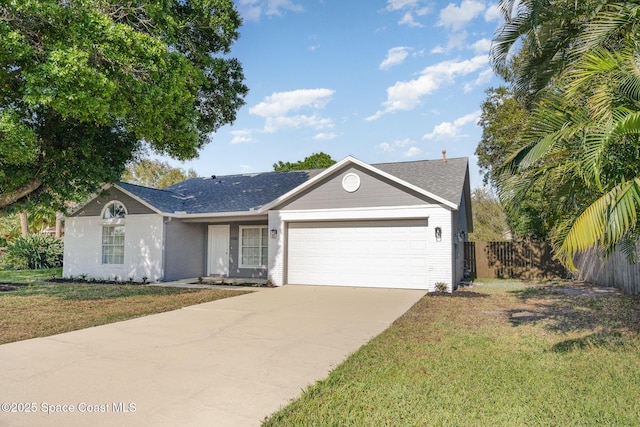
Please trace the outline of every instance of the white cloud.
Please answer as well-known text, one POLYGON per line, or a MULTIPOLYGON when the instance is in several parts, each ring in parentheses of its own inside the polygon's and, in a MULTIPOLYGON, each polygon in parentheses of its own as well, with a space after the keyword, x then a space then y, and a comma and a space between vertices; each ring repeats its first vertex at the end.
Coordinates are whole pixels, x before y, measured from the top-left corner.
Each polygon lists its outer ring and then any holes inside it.
POLYGON ((440 11, 438 25, 454 31, 458 31, 464 28, 465 25, 485 11, 485 5, 483 2, 475 0, 462 0, 459 7, 452 3, 440 11))
POLYGON ((394 141, 394 145, 400 147, 404 147, 408 145, 413 143, 414 141, 409 138, 404 138, 406 139, 398 140, 394 141))
POLYGON ((422 139, 432 140, 455 139, 461 137, 461 129, 466 125, 470 123, 475 123, 476 125, 482 111, 478 110, 457 119, 452 122, 443 122, 435 126, 432 132, 424 135, 422 139))
POLYGON ((239 166, 242 173, 248 173, 253 171, 254 169, 252 166, 243 164, 239 166))
POLYGON ((233 136, 233 137, 230 143, 233 144, 253 142, 256 140, 253 137, 253 131, 248 129, 244 129, 246 130, 234 130, 230 132, 233 136))
POLYGON ((474 88, 485 85, 485 84, 490 82, 494 75, 492 68, 487 68, 481 72, 478 76, 476 80, 470 83, 466 83, 464 86, 464 92, 467 93, 473 90, 474 88))
POLYGON ((394 11, 401 10, 407 8, 416 8, 419 2, 418 0, 387 0, 387 7, 386 9, 390 11, 394 11))
MULTIPOLYGON (((396 151, 396 148, 403 148, 407 146, 415 143, 415 141, 409 138, 404 139, 396 140, 391 143, 385 142, 377 145, 378 149, 384 152, 391 153, 396 151)), ((415 147, 409 149, 409 151, 414 150, 415 147)))
POLYGON ((276 92, 265 98, 262 102, 249 109, 250 113, 264 118, 265 122, 264 131, 271 133, 283 128, 293 128, 308 127, 317 129, 332 128, 333 124, 332 120, 318 116, 317 112, 325 107, 330 100, 335 91, 328 89, 321 88, 319 89, 302 89, 285 92, 276 92), (300 110, 311 110, 313 114, 292 114, 300 110))
POLYGON ((498 4, 491 4, 486 10, 484 14, 484 17, 487 22, 490 22, 495 21, 500 22, 503 18, 502 12, 501 12, 499 7, 498 4))
POLYGON ((281 15, 281 10, 287 10, 296 12, 300 12, 304 10, 303 6, 298 4, 294 4, 291 0, 267 0, 266 11, 266 15, 281 15))
POLYGON ((439 45, 438 45, 432 49, 431 52, 433 54, 441 54, 446 52, 446 49, 443 47, 439 45))
POLYGON ((466 31, 460 31, 458 32, 454 32, 450 33, 448 39, 447 50, 464 48, 466 45, 465 41, 466 41, 468 35, 466 31))
POLYGON ((338 134, 332 133, 333 132, 327 133, 322 132, 317 134, 314 137, 315 140, 331 140, 336 138, 338 134))
POLYGON ((407 25, 411 27, 423 27, 423 25, 415 21, 411 12, 406 12, 403 16, 398 22, 398 24, 403 25, 407 25))
POLYGON ((381 151, 386 152, 393 152, 394 150, 394 149, 389 143, 383 142, 377 146, 381 151))
POLYGON ((412 157, 418 155, 422 153, 422 150, 419 148, 414 146, 414 147, 409 148, 403 155, 405 156, 403 157, 412 157))
POLYGON ((319 89, 302 89, 285 92, 276 92, 271 95, 266 97, 265 100, 250 109, 250 113, 263 117, 271 117, 284 115, 292 111, 307 107, 318 109, 322 108, 330 101, 330 97, 334 94, 333 90, 321 88, 319 89))
POLYGON ((333 123, 331 119, 320 117, 316 115, 306 116, 308 115, 296 115, 294 116, 284 116, 270 117, 266 118, 264 129, 265 132, 272 133, 284 128, 301 128, 306 127, 316 129, 324 129, 333 127, 333 123))
POLYGON ((375 120, 388 113, 411 110, 417 107, 421 103, 421 98, 434 92, 444 85, 453 83, 457 77, 465 76, 486 68, 490 58, 486 55, 480 55, 468 60, 456 61, 445 61, 428 67, 423 70, 418 78, 407 81, 399 81, 387 89, 387 99, 383 104, 383 108, 365 120, 375 120))
POLYGON ((415 20, 414 15, 421 17, 431 13, 431 7, 427 5, 424 5, 424 0, 387 0, 387 5, 386 10, 392 12, 403 12, 402 18, 397 22, 401 25, 407 25, 413 27, 423 27, 423 25, 415 20))
POLYGON ((471 49, 475 51, 476 54, 485 54, 489 52, 491 45, 491 40, 484 38, 483 38, 470 45, 471 49))
POLYGON ((275 15, 279 16, 283 14, 283 11, 301 12, 305 10, 302 5, 293 3, 292 0, 240 0, 238 4, 238 9, 242 17, 247 21, 258 21, 263 13, 269 16, 275 15))
POLYGON ((402 64, 409 54, 410 49, 407 47, 400 46, 398 47, 393 47, 388 50, 386 58, 380 63, 379 67, 382 71, 390 68, 396 65, 402 64))

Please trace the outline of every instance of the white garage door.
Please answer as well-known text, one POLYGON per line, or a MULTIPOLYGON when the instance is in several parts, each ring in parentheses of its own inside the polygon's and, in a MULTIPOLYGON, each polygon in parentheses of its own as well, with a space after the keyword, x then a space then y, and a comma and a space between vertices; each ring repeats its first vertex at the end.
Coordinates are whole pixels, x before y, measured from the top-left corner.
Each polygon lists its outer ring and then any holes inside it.
POLYGON ((290 223, 288 228, 287 283, 292 284, 325 285, 426 289, 427 285, 427 233, 426 220, 391 221, 290 223))

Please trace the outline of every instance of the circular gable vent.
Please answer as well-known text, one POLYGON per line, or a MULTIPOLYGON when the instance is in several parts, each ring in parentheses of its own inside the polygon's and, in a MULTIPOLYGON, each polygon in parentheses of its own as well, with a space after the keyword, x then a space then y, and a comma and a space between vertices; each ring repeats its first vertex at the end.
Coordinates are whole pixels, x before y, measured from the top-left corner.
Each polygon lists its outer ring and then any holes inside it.
POLYGON ((350 192, 354 192, 358 190, 361 182, 360 178, 357 174, 353 173, 349 173, 344 176, 342 181, 342 185, 345 191, 350 192))

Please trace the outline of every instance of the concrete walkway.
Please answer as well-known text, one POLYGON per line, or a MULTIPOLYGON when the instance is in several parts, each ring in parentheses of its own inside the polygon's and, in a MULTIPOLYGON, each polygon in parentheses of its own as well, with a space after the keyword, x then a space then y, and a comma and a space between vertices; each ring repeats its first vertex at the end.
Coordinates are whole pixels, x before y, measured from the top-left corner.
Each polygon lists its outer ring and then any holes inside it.
POLYGON ((113 426, 256 426, 267 416, 299 395, 306 386, 324 377, 350 354, 385 329, 423 295, 425 291, 335 287, 293 286, 289 285, 136 319, 48 337, 0 345, 0 404, 0 426, 113 426))

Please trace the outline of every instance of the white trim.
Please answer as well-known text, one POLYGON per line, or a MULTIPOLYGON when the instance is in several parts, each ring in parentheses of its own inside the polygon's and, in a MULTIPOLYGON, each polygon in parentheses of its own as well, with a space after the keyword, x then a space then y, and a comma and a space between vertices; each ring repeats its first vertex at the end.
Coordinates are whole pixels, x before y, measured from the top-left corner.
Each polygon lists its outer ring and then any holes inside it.
POLYGON ((269 227, 266 225, 239 225, 238 246, 238 268, 245 268, 249 269, 254 268, 260 268, 265 269, 267 268, 269 256, 268 257, 269 245, 269 227), (266 264, 252 265, 243 264, 242 250, 243 246, 243 238, 242 233, 244 229, 260 229, 260 239, 262 239, 262 229, 267 229, 267 237, 266 246, 263 246, 262 241, 260 241, 260 260, 262 260, 262 249, 265 248, 267 249, 267 257, 266 264))
POLYGON ((123 208, 125 213, 125 217, 129 215, 128 210, 126 206, 122 201, 115 199, 114 199, 105 204, 105 205, 101 212, 100 218, 106 221, 115 220, 121 220, 125 218, 122 218, 116 217, 106 218, 104 217, 105 213, 109 207, 113 205, 118 204, 123 208))
POLYGON ((163 213, 164 216, 170 217, 178 219, 197 219, 216 218, 233 217, 233 221, 237 221, 239 216, 240 217, 244 216, 253 220, 255 216, 263 216, 267 213, 257 210, 252 211, 223 212, 211 213, 200 213, 196 214, 180 213, 163 213))
POLYGON ((354 173, 348 173, 343 177, 342 182, 342 186, 345 191, 352 193, 359 189, 361 184, 361 180, 358 174, 354 173))
POLYGON ((458 210, 458 205, 432 193, 398 178, 394 176, 350 156, 347 156, 342 160, 295 188, 281 196, 275 200, 261 207, 259 211, 265 212, 291 198, 317 183, 329 175, 349 164, 353 164, 361 167, 371 172, 416 192, 434 200, 454 210, 458 210))
POLYGON ((212 248, 213 244, 212 234, 212 230, 215 229, 222 230, 226 231, 226 242, 224 242, 225 252, 225 258, 223 261, 223 275, 228 277, 229 273, 230 259, 229 255, 230 243, 230 225, 209 225, 207 233, 207 275, 216 275, 219 273, 214 271, 212 248))
POLYGON ((420 205, 416 206, 398 206, 376 207, 350 208, 324 209, 294 210, 283 210, 277 211, 280 219, 286 221, 334 220, 399 219, 417 219, 428 218, 430 213, 438 209, 442 208, 438 205, 420 205))
MULTIPOLYGON (((100 224, 100 251, 100 266, 114 266, 123 267, 125 263, 126 252, 126 229, 124 224, 105 224, 100 224), (106 228, 112 228, 114 231, 114 238, 116 228, 122 228, 123 230, 122 234, 123 240, 122 244, 114 245, 116 244, 108 244, 105 246, 113 248, 120 247, 122 248, 122 262, 120 263, 104 262, 105 256, 105 252, 104 233, 106 228)), ((108 237, 112 237, 109 234, 108 237)), ((111 254, 112 256, 116 254, 111 254)))
MULTIPOLYGON (((162 215, 165 213, 163 212, 147 202, 140 198, 134 194, 121 187, 117 184, 112 184, 111 186, 116 188, 121 191, 125 194, 152 210, 156 213, 162 215)), ((105 189, 109 189, 108 185, 105 189)), ((151 187, 146 187, 149 188, 151 187)), ((88 201, 87 204, 89 203, 88 201)))

